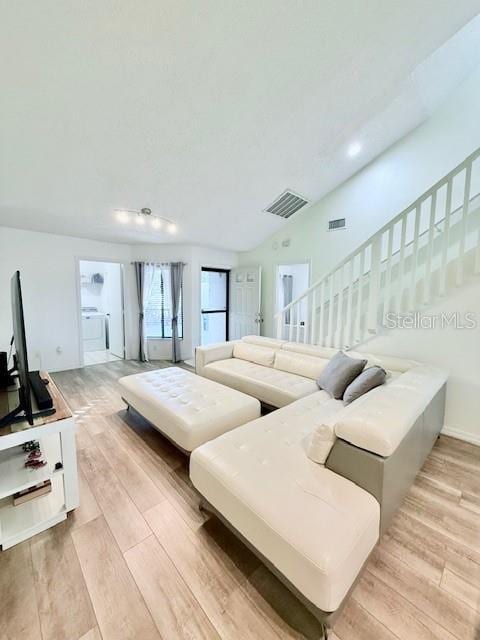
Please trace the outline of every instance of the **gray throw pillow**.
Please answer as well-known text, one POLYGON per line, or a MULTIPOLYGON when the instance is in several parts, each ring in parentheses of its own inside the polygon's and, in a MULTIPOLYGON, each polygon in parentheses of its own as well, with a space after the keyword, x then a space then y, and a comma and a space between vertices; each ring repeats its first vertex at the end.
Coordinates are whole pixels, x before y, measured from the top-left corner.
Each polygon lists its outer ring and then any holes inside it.
POLYGON ((363 370, 368 360, 352 358, 340 351, 334 356, 323 370, 317 381, 319 388, 324 390, 337 399, 342 399, 346 389, 363 370))
POLYGON ((357 377, 353 381, 346 389, 343 398, 344 404, 348 404, 352 402, 369 391, 385 383, 387 375, 386 371, 381 366, 373 366, 366 369, 357 377))

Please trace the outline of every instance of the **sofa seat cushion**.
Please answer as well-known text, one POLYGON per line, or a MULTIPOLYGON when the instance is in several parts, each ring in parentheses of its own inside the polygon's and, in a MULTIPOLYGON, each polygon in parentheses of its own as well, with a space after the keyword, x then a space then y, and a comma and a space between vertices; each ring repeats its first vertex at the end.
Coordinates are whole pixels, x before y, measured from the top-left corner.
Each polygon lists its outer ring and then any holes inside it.
POLYGON ((227 360, 217 361, 209 364, 203 368, 202 375, 252 396, 274 407, 282 407, 302 397, 318 391, 318 387, 314 381, 297 375, 236 358, 232 358, 227 360))
POLYGON ((170 367, 119 378, 119 383, 124 400, 181 448, 190 452, 197 446, 255 418, 260 415, 260 402, 256 399, 177 367, 170 367))
POLYGON ((336 611, 379 538, 379 505, 374 497, 353 483, 308 459, 305 450, 313 425, 338 409, 337 402, 321 391, 290 406, 244 425, 196 449, 190 460, 190 476, 196 489, 267 559, 310 601, 323 611, 336 611))

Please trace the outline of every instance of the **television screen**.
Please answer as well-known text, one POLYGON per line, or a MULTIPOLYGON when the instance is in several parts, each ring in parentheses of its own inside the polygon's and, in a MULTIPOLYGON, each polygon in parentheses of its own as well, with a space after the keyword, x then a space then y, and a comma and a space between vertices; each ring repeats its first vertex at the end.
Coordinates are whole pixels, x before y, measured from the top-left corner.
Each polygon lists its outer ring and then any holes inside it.
POLYGON ((19 385, 20 403, 25 412, 25 415, 30 424, 33 424, 32 404, 31 400, 27 350, 24 318, 20 276, 20 272, 16 271, 11 280, 11 294, 12 312, 14 341, 16 356, 16 360, 15 364, 19 380, 19 385))

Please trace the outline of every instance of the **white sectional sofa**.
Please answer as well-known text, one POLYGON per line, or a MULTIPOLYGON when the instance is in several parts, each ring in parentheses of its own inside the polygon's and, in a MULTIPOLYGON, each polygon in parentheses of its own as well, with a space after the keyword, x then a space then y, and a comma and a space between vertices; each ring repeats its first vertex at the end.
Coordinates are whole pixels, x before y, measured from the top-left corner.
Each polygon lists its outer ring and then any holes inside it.
MULTIPOLYGON (((447 378, 447 371, 415 361, 387 356, 381 356, 350 351, 349 356, 367 359, 367 366, 378 365, 387 370, 387 379, 385 384, 371 391, 346 407, 341 401, 332 399, 325 391, 319 389, 316 381, 332 356, 337 353, 335 349, 305 345, 256 336, 246 336, 243 340, 196 348, 196 370, 197 374, 238 390, 259 400, 270 408, 283 408, 311 395, 317 400, 320 409, 311 426, 311 430, 320 424, 328 424, 332 432, 332 442, 338 437, 362 449, 384 457, 391 456, 437 393, 444 388, 447 378)), ((309 407, 308 403, 299 403, 294 410, 302 412, 302 407, 309 407)), ((283 414, 276 411, 274 420, 280 420, 283 414)))
POLYGON ((443 426, 447 372, 414 361, 349 352, 350 356, 368 358, 368 366, 377 364, 388 370, 387 382, 346 406, 318 388, 316 380, 336 350, 252 336, 238 341, 198 348, 196 354, 196 369, 198 374, 253 396, 265 404, 278 409, 231 431, 196 449, 191 456, 190 475, 206 506, 239 535, 324 624, 329 622, 341 606, 366 560, 409 488, 443 426), (328 425, 331 435, 331 450, 324 465, 313 462, 307 455, 311 434, 320 425, 328 425))

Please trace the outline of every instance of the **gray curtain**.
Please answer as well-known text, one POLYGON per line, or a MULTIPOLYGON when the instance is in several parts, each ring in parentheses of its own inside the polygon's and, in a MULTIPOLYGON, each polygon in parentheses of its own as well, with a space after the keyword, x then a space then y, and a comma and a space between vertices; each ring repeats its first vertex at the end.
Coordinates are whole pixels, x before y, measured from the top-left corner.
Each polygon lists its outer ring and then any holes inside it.
POLYGON ((145 310, 149 300, 153 281, 155 267, 153 264, 142 262, 134 262, 137 290, 137 295, 139 311, 139 361, 148 362, 148 355, 147 340, 145 326, 145 310))
POLYGON ((171 289, 172 303, 172 362, 175 363, 180 360, 180 342, 178 336, 178 321, 182 283, 183 279, 183 272, 184 264, 181 262, 172 262, 170 265, 171 289))
MULTIPOLYGON (((284 307, 292 302, 293 296, 293 275, 282 275, 283 295, 283 303, 284 307)), ((285 314, 285 324, 290 324, 290 309, 285 314)))

